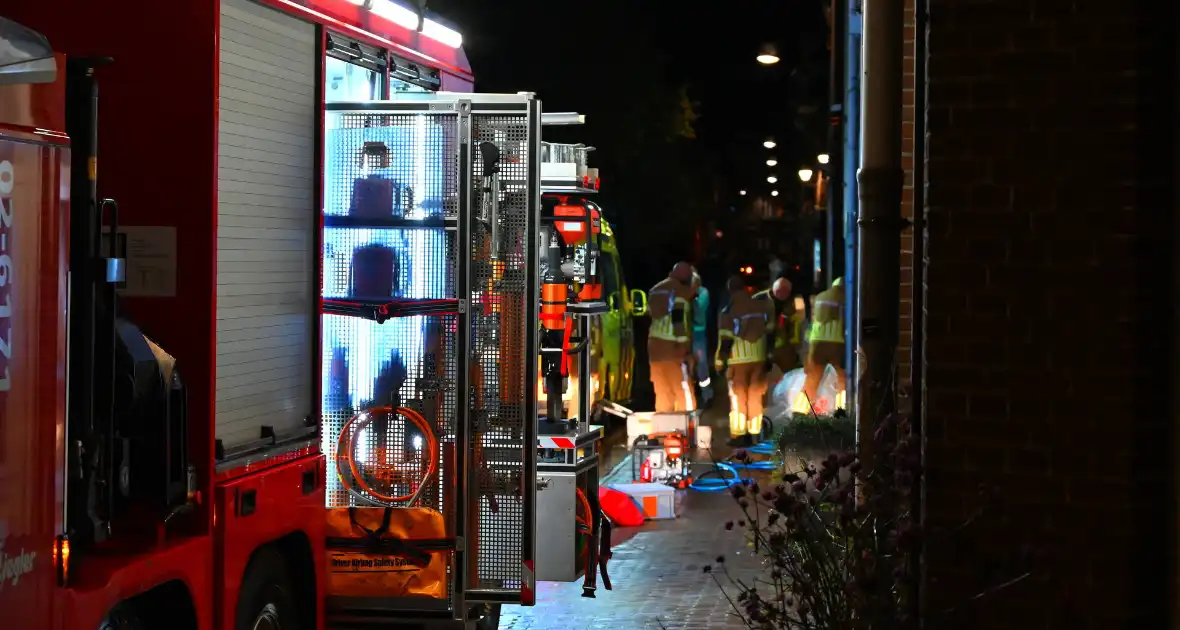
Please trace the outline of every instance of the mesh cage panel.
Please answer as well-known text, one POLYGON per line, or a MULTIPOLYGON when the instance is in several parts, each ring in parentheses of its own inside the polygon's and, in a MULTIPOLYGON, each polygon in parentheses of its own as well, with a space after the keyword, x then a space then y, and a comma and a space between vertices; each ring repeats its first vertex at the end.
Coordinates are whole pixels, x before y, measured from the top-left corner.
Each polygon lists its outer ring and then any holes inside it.
POLYGON ((453 257, 455 233, 441 229, 415 228, 377 228, 325 228, 323 247, 323 297, 333 299, 384 300, 402 298, 435 299, 454 297, 453 257))
MULTIPOLYGON (((335 315, 323 316, 323 446, 328 468, 328 507, 363 506, 371 502, 346 489, 337 473, 336 444, 345 424, 359 411, 377 405, 404 406, 418 411, 433 425, 441 448, 439 473, 423 493, 419 505, 440 509, 457 534, 466 535, 468 554, 455 576, 463 576, 463 588, 454 590, 460 604, 469 590, 521 592, 533 586, 524 566, 532 561, 535 469, 535 401, 529 401, 536 379, 536 206, 539 190, 530 134, 539 122, 539 104, 498 96, 482 114, 479 95, 472 95, 472 109, 442 98, 420 104, 390 103, 385 111, 349 105, 329 108, 326 135, 322 297, 337 300, 459 299, 461 315, 392 319, 383 324, 335 315), (498 257, 492 258, 489 201, 478 146, 490 141, 499 147, 498 257), (463 480, 447 464, 452 454, 468 476, 463 480), (460 164, 460 149, 469 157, 460 164)), ((412 432, 374 422, 356 450, 362 465, 388 465, 413 446, 412 432)), ((389 495, 403 492, 397 471, 412 478, 421 462, 411 459, 384 479, 389 495)))
POLYGON ((457 135, 456 117, 451 114, 413 114, 379 115, 349 113, 329 115, 325 146, 324 216, 378 219, 422 219, 436 217, 456 217, 458 212, 458 166, 455 148, 457 135))
MULTIPOLYGON (((327 507, 363 506, 368 504, 346 490, 336 470, 337 442, 346 423, 355 413, 380 405, 402 406, 415 410, 425 417, 439 441, 440 453, 454 444, 456 354, 455 349, 456 322, 453 316, 418 317, 395 319, 382 324, 343 316, 325 315, 323 319, 323 429, 322 448, 327 460, 327 507)), ((381 439, 379 429, 375 426, 361 433, 360 445, 354 455, 359 466, 390 465, 391 459, 381 459, 390 444, 399 444, 396 426, 381 439)), ((417 505, 443 510, 440 480, 452 474, 440 466, 440 474, 428 484, 417 505)))
MULTIPOLYGON (((359 113, 330 113, 326 133, 322 296, 327 299, 390 300, 456 298, 456 233, 440 223, 435 227, 407 224, 405 220, 454 218, 458 211, 457 117, 438 113, 375 115, 359 113)), ((422 413, 439 441, 439 472, 424 488, 417 505, 441 510, 451 523, 451 506, 445 505, 443 489, 454 473, 443 468, 443 452, 454 448, 456 401, 456 317, 448 316, 395 318, 382 324, 352 317, 328 315, 322 316, 322 445, 327 467, 327 507, 366 506, 364 493, 348 493, 337 470, 337 441, 346 423, 359 411, 382 405, 403 406, 422 413)), ((407 431, 406 423, 377 421, 360 435, 353 457, 361 470, 379 470, 369 482, 381 481, 387 494, 409 494, 400 477, 418 479, 420 460, 405 457, 404 450, 415 448, 414 430, 407 431)))
POLYGON ((476 151, 472 165, 473 203, 478 220, 472 222, 471 265, 472 381, 471 394, 472 422, 476 447, 472 463, 479 506, 471 518, 477 519, 473 583, 480 589, 519 589, 522 581, 522 548, 526 528, 531 531, 533 523, 525 523, 525 458, 534 457, 535 449, 525 444, 526 424, 536 422, 525 399, 526 370, 530 364, 527 348, 534 348, 535 325, 527 322, 531 309, 525 307, 530 282, 534 281, 534 247, 526 243, 533 218, 529 197, 529 121, 526 115, 472 115, 472 147, 491 141, 500 148, 499 260, 490 260, 489 205, 485 198, 483 165, 476 151))

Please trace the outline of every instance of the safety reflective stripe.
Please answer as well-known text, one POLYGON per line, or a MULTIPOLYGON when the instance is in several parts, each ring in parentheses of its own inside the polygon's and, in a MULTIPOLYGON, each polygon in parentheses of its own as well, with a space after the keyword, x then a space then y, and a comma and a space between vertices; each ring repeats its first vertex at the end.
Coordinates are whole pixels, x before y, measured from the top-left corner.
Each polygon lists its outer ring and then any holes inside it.
POLYGON ((688 368, 686 364, 682 363, 681 365, 682 377, 681 385, 684 398, 685 410, 690 411, 695 411, 695 399, 690 382, 690 377, 688 373, 688 368))
POLYGON ((797 345, 802 343, 805 325, 805 322, 803 316, 797 314, 791 318, 792 331, 791 340, 791 344, 797 345))
POLYGON ((762 415, 757 415, 747 419, 748 423, 746 429, 748 434, 756 436, 760 435, 762 432, 762 415))
POLYGON ((648 335, 652 338, 677 342, 680 343, 687 343, 691 340, 687 334, 679 336, 675 334, 674 326, 670 315, 654 319, 648 335))
POLYGON ((766 358, 766 343, 765 339, 760 339, 755 342, 749 342, 739 338, 735 338, 729 362, 731 365, 763 362, 766 358))
POLYGON ((673 328, 672 319, 670 315, 665 316, 654 319, 649 334, 651 338, 673 341, 677 341, 673 328))
MULTIPOLYGON (((683 323, 686 333, 692 330, 691 316, 691 312, 688 307, 690 303, 684 298, 678 297, 673 300, 673 311, 678 303, 683 306, 683 323)), ((673 340, 679 342, 686 343, 690 341, 688 334, 680 336, 673 336, 673 340)), ((669 324, 672 324, 670 315, 669 317, 669 324)))
POLYGON ((809 341, 814 342, 823 342, 844 343, 844 327, 841 319, 836 321, 822 322, 817 321, 812 323, 808 336, 809 341))
POLYGON ((734 335, 733 331, 719 326, 719 338, 715 354, 714 363, 719 370, 722 364, 721 351, 722 341, 726 339, 733 339, 734 335))

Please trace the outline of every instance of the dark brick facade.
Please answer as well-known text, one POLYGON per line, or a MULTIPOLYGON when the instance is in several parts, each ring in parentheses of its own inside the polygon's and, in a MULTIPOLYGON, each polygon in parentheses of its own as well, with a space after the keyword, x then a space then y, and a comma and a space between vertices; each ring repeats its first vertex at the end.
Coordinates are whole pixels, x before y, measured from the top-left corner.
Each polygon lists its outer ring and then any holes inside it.
MULTIPOLYGON (((1028 542, 1047 554, 1036 577, 972 608, 964 625, 991 628, 1169 628, 1175 588, 1174 449, 1174 267, 1176 104, 1176 3, 1139 0, 928 0, 928 65, 927 100, 924 209, 926 213, 925 412, 928 523, 935 527, 956 524, 978 481, 994 482, 1004 491, 1013 521, 975 538, 979 555, 928 554, 928 612, 958 603, 970 578, 985 569, 971 560, 1028 542)), ((912 116, 905 124, 907 154, 912 157, 912 116)), ((902 302, 903 331, 907 325, 911 304, 902 302)))
MULTIPOLYGON (((916 84, 915 77, 918 66, 915 62, 916 41, 915 28, 915 0, 905 0, 905 15, 903 41, 904 52, 902 94, 902 165, 905 176, 903 187, 901 213, 903 218, 913 220, 915 205, 915 163, 916 84)), ((898 373, 902 382, 909 384, 912 365, 913 337, 914 322, 913 317, 914 295, 914 234, 912 230, 901 233, 899 304, 899 316, 898 373)), ((900 402, 903 410, 908 410, 910 401, 904 398, 900 402)))

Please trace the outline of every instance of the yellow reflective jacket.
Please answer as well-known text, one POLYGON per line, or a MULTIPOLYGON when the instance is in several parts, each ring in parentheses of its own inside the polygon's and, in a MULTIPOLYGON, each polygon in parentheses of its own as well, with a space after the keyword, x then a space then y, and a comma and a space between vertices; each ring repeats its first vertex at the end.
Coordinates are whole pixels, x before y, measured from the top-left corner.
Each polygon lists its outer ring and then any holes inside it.
POLYGON ((802 344, 804 339, 806 321, 805 314, 797 311, 790 316, 789 324, 791 329, 790 345, 794 346, 798 346, 802 344))
POLYGON ((767 335, 773 337, 773 346, 775 350, 799 345, 802 340, 793 340, 796 312, 793 301, 780 303, 773 298, 769 289, 754 293, 753 300, 768 302, 773 313, 772 318, 767 331, 767 335))
POLYGON ((732 340, 728 361, 729 365, 761 363, 767 360, 768 338, 767 332, 773 325, 773 310, 765 301, 751 299, 739 294, 731 297, 731 303, 723 310, 718 319, 719 341, 714 364, 719 368, 725 362, 722 353, 722 346, 726 340, 732 340))
POLYGON ((844 293, 842 285, 828 289, 816 297, 813 309, 813 320, 808 335, 808 341, 813 344, 818 342, 827 343, 844 343, 844 293))
POLYGON ((691 321, 691 287, 680 283, 671 278, 665 278, 651 289, 647 295, 652 322, 648 338, 684 343, 690 343, 692 330, 691 321), (674 323, 672 314, 679 310, 681 314, 680 321, 674 323))

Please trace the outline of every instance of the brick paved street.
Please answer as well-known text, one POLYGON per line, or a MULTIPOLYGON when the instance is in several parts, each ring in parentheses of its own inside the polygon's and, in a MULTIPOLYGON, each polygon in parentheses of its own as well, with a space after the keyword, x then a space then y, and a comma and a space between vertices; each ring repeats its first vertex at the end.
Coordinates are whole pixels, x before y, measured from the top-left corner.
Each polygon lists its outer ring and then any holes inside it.
MULTIPOLYGON (((756 561, 738 533, 724 531, 725 521, 740 519, 740 510, 728 493, 702 493, 689 491, 683 498, 681 516, 678 520, 648 522, 644 527, 617 530, 610 571, 615 591, 606 591, 600 588, 595 599, 581 598, 581 583, 538 583, 538 604, 531 608, 504 607, 500 626, 501 630, 632 630, 664 628, 671 630, 721 630, 746 628, 731 612, 731 608, 710 576, 701 569, 721 553, 727 556, 727 565, 735 577, 749 576, 756 561)), ((725 441, 723 410, 707 412, 702 423, 714 426, 714 444, 725 441)), ((619 461, 622 448, 613 449, 611 460, 619 461)))

